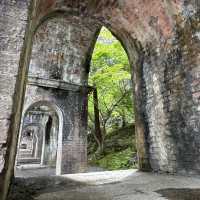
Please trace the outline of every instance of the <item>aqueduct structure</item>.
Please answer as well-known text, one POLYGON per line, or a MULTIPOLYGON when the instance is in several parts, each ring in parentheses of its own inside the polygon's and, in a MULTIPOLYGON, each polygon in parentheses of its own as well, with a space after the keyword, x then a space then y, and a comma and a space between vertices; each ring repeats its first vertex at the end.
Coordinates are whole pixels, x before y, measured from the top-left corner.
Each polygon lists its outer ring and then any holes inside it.
MULTIPOLYGON (((140 170, 148 170, 187 174, 200 174, 200 5, 199 0, 87 0, 0 0, 0 140, 0 199, 5 200, 13 174, 21 124, 23 125, 27 111, 33 114, 40 111, 45 106, 50 108, 51 112, 47 109, 49 117, 54 112, 57 118, 58 133, 56 137, 56 174, 80 172, 84 170, 86 166, 87 99, 88 95, 88 77, 92 52, 100 29, 104 25, 120 40, 128 54, 131 67, 134 89, 136 121, 137 146, 140 170), (38 109, 33 109, 35 104, 38 109)), ((27 134, 31 136, 30 131, 35 128, 30 128, 27 134)))

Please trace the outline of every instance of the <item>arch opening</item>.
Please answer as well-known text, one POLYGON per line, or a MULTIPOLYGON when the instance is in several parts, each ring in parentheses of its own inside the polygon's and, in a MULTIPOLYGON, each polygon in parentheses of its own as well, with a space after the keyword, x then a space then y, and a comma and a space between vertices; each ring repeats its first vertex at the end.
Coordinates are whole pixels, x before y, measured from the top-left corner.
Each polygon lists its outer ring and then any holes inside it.
POLYGON ((97 167, 103 167, 99 170, 116 170, 136 168, 138 167, 135 132, 134 106, 133 95, 133 87, 132 82, 131 69, 128 56, 120 41, 105 27, 103 25, 96 41, 92 55, 88 82, 93 88, 93 94, 89 95, 88 112, 88 164, 97 167))
MULTIPOLYGON (((2 83, 13 83, 7 92, 7 88, 0 93, 6 96, 2 100, 3 109, 1 123, 4 128, 1 144, 1 174, 0 178, 5 179, 0 186, 3 190, 0 194, 5 200, 11 178, 15 160, 18 133, 25 90, 26 78, 32 42, 33 30, 41 16, 59 9, 67 10, 71 14, 73 10, 78 11, 77 16, 73 17, 68 21, 73 22, 67 31, 68 35, 60 35, 69 45, 71 53, 65 56, 66 51, 60 52, 60 48, 47 48, 50 52, 48 59, 60 67, 49 72, 56 86, 52 87, 52 80, 50 81, 51 89, 45 89, 47 81, 45 82, 43 77, 33 78, 27 88, 28 93, 31 85, 35 95, 39 91, 44 94, 40 100, 51 100, 55 103, 55 97, 62 96, 60 91, 52 95, 51 91, 66 88, 66 79, 73 83, 74 91, 66 92, 65 99, 71 99, 72 104, 78 105, 76 111, 83 111, 84 116, 78 112, 73 112, 68 108, 63 112, 68 118, 65 130, 69 130, 61 140, 61 147, 71 147, 73 156, 68 164, 65 157, 69 157, 67 149, 60 158, 63 162, 62 169, 81 169, 74 164, 78 161, 86 160, 84 149, 81 156, 75 155, 76 150, 84 147, 84 137, 79 130, 85 130, 86 120, 80 117, 85 116, 86 102, 85 93, 80 94, 78 86, 87 86, 87 70, 86 66, 92 45, 97 29, 93 22, 97 20, 97 24, 106 25, 112 27, 115 33, 120 36, 127 51, 134 71, 133 76, 135 91, 136 132, 138 145, 139 169, 149 168, 149 162, 154 170, 173 173, 199 173, 199 153, 196 149, 199 145, 198 139, 199 123, 199 115, 198 60, 198 43, 199 37, 198 32, 199 10, 195 0, 187 3, 160 1, 150 2, 146 4, 128 1, 121 2, 107 1, 77 1, 76 3, 64 1, 33 1, 28 12, 28 4, 3 4, 3 14, 12 18, 10 11, 21 10, 22 15, 14 17, 16 23, 12 23, 16 28, 16 36, 12 35, 10 27, 6 25, 2 35, 8 35, 2 41, 8 43, 2 52, 3 57, 2 68, 3 72, 2 83), (95 20, 90 24, 90 20, 86 19, 90 31, 83 30, 85 24, 81 27, 83 16, 88 16, 95 20), (38 91, 34 90, 36 82, 40 84, 38 91), (79 101, 84 95, 84 104, 79 101), (9 107, 5 106, 5 101, 9 101, 9 107), (6 71, 10 72, 12 76, 7 76, 6 71), (89 45, 80 48, 83 43, 89 45), (65 69, 64 73, 56 70, 65 69), (79 19, 77 24, 73 18, 79 19), (70 95, 76 92, 77 96, 70 95), (82 137, 83 141, 76 139, 82 137), (19 70, 17 75, 18 64, 19 62, 19 70), (24 19, 28 14, 28 20, 24 19), (183 41, 184 37, 189 39, 183 41), (70 146, 71 141, 75 142, 70 146), (79 50, 84 54, 79 54, 79 50), (73 43, 79 46, 71 45, 73 43), (15 61, 15 65, 11 62, 15 61)), ((38 136, 33 134, 35 125, 31 125, 23 134, 22 150, 26 149, 32 155, 36 154, 38 146, 38 136)), ((41 37, 49 36, 46 27, 41 37)), ((2 22, 7 24, 7 16, 2 22)), ((59 99, 60 105, 65 104, 59 99)), ((60 26, 57 20, 54 24, 60 26)))
MULTIPOLYGON (((60 139, 60 157, 58 158, 60 166, 56 174, 70 173, 85 172, 87 169, 87 145, 86 141, 87 125, 87 109, 88 93, 91 89, 88 84, 89 68, 89 64, 92 58, 92 53, 95 47, 95 43, 101 26, 94 24, 94 30, 90 29, 81 23, 81 18, 79 24, 75 26, 73 22, 72 23, 67 19, 61 16, 53 18, 50 18, 42 23, 35 33, 33 44, 33 48, 29 70, 28 79, 29 81, 27 87, 25 102, 25 109, 30 100, 32 103, 32 95, 36 99, 46 99, 49 101, 59 102, 63 113, 64 113, 63 120, 66 126, 63 130, 62 136, 60 139), (76 91, 71 87, 80 88, 76 91), (70 100, 66 101, 65 102, 65 98, 70 100), (69 106, 65 106, 68 102, 69 106), (62 93, 65 95, 60 95, 62 93)), ((117 40, 121 51, 124 52, 119 56, 126 57, 126 64, 122 63, 114 63, 117 65, 114 70, 125 68, 124 71, 129 78, 125 80, 120 80, 122 85, 129 87, 128 93, 132 94, 134 90, 130 87, 133 80, 132 72, 130 69, 129 58, 130 54, 127 48, 123 48, 126 43, 117 40)), ((135 164, 137 161, 136 151, 134 148, 134 156, 132 150, 128 152, 135 164)), ((51 129, 50 122, 49 120, 45 129, 51 129)), ((125 113, 124 116, 123 123, 127 120, 125 113)), ((113 62, 111 58, 109 59, 110 64, 113 62)), ((128 101, 133 103, 133 98, 128 101)), ((48 134, 47 137, 46 143, 48 143, 48 134)))
POLYGON ((60 162, 61 152, 59 143, 62 137, 63 120, 62 113, 58 107, 50 102, 40 101, 41 102, 36 102, 30 105, 25 111, 23 115, 20 131, 20 136, 19 138, 17 155, 15 171, 15 176, 31 176, 28 170, 33 169, 38 170, 38 175, 44 175, 42 169, 47 168, 51 175, 60 174, 60 168, 61 164, 60 162))

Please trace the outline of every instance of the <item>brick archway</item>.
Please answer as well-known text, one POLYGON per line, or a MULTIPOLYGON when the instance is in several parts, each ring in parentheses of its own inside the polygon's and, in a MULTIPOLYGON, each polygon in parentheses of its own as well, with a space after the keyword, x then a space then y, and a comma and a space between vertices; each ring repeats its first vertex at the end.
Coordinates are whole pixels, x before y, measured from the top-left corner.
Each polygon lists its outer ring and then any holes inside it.
POLYGON ((1 161, 0 187, 1 191, 2 199, 5 199, 13 172, 14 160, 16 152, 18 133, 25 91, 25 86, 30 58, 34 32, 41 19, 51 13, 62 10, 72 13, 76 12, 76 18, 84 20, 88 23, 92 21, 107 27, 121 39, 128 54, 134 72, 133 77, 135 86, 136 102, 135 100, 138 116, 138 140, 141 145, 141 154, 146 159, 146 153, 144 149, 144 141, 148 141, 149 145, 148 149, 151 167, 156 171, 163 171, 173 173, 200 173, 199 140, 199 133, 200 127, 199 118, 199 54, 200 50, 199 43, 199 14, 200 6, 198 1, 182 2, 184 1, 170 1, 153 0, 146 2, 126 0, 122 1, 114 1, 110 0, 104 1, 55 1, 35 0, 31 1, 27 0, 13 3, 2 1, 0 5, 2 12, 2 19, 1 23, 4 28, 1 31, 1 35, 6 35, 0 44, 2 46, 0 54, 2 59, 0 66, 1 72, 1 77, 0 82, 2 86, 0 93, 3 98, 1 102, 2 106, 0 125, 2 128, 2 135, 0 147, 1 151, 0 157, 1 161))
MULTIPOLYGON (((28 112, 36 107, 44 106, 49 107, 52 111, 56 113, 56 117, 58 121, 58 125, 57 142, 56 159, 56 175, 60 175, 61 173, 62 154, 62 147, 63 129, 63 124, 64 122, 62 109, 55 103, 50 101, 45 100, 37 101, 40 97, 41 96, 36 96, 35 99, 32 98, 28 100, 25 102, 23 111, 22 116, 22 120, 20 130, 21 133, 24 119, 28 112)), ((18 143, 18 147, 19 149, 19 145, 18 143)), ((19 138, 20 140, 20 135, 19 138)))

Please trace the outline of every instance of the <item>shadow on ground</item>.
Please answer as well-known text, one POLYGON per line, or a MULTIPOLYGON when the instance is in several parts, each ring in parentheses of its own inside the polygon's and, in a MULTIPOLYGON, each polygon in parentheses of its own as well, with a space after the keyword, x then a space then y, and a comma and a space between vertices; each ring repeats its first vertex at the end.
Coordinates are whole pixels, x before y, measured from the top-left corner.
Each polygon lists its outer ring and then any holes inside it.
POLYGON ((164 197, 170 200, 200 200, 200 189, 196 189, 182 188, 174 189, 176 188, 167 188, 169 189, 164 189, 156 191, 154 191, 160 194, 164 197))
POLYGON ((43 177, 21 178, 15 178, 12 185, 9 196, 8 200, 31 200, 35 199, 36 196, 45 193, 52 192, 56 192, 64 190, 67 188, 69 189, 71 188, 84 186, 84 184, 82 183, 77 182, 60 177, 51 176, 47 177, 45 176, 43 177))
POLYGON ((54 199, 63 200, 67 198, 67 200, 73 200, 77 199, 86 200, 94 200, 98 199, 105 200, 111 200, 110 198, 105 195, 94 190, 92 194, 88 195, 88 193, 77 192, 76 189, 80 190, 86 186, 86 184, 76 181, 61 177, 55 176, 51 176, 47 177, 46 176, 42 177, 20 178, 15 178, 12 185, 9 195, 8 200, 37 200, 39 196, 40 200, 54 199), (66 190, 67 188, 68 193, 67 197, 66 195, 66 190))

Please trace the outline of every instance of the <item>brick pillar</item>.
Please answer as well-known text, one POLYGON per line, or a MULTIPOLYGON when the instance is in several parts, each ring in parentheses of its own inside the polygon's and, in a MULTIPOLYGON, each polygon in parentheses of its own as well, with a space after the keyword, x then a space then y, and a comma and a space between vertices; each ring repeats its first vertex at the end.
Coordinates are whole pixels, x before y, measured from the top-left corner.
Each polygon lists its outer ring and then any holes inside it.
POLYGON ((20 121, 21 112, 23 95, 24 95, 24 86, 26 74, 26 71, 28 60, 31 41, 30 37, 24 37, 26 30, 27 34, 31 29, 31 23, 27 26, 28 9, 30 1, 20 1, 2 0, 0 3, 0 61, 0 111, 1 115, 0 120, 0 127, 1 131, 0 136, 0 199, 3 200, 6 198, 7 192, 13 172, 17 143, 18 132, 20 121), (23 49, 23 45, 26 50, 25 52, 23 49))

